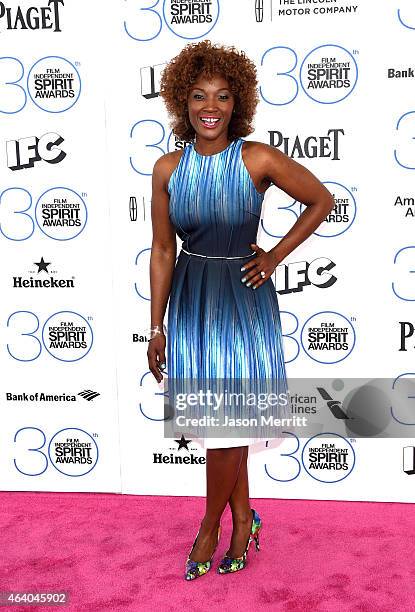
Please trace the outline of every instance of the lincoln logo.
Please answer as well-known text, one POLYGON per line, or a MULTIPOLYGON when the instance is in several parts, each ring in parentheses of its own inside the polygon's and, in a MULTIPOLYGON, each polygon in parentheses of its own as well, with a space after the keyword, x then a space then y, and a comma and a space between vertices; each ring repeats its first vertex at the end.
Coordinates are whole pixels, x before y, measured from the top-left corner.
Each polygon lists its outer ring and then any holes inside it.
POLYGON ((255 0, 255 13, 256 21, 258 22, 262 22, 263 20, 263 10, 264 12, 263 4, 263 0, 255 0))

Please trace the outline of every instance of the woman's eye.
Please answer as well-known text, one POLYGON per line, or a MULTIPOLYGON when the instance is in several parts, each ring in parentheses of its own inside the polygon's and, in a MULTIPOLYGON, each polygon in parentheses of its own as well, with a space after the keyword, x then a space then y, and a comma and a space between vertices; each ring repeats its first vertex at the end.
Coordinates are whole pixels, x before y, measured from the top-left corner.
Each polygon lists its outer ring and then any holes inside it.
MULTIPOLYGON (((225 94, 221 94, 223 95, 219 95, 219 99, 224 100, 225 100, 229 99, 229 95, 225 94)), ((202 99, 203 97, 203 95, 201 94, 194 94, 193 97, 195 99, 202 99)))

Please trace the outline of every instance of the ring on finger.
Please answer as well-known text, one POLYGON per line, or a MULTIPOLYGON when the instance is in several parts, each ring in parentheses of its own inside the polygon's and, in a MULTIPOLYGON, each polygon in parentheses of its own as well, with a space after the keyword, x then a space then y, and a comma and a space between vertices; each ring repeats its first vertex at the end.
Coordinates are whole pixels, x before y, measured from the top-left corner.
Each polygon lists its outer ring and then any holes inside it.
POLYGON ((261 271, 260 274, 263 279, 266 275, 267 274, 263 271, 261 271))

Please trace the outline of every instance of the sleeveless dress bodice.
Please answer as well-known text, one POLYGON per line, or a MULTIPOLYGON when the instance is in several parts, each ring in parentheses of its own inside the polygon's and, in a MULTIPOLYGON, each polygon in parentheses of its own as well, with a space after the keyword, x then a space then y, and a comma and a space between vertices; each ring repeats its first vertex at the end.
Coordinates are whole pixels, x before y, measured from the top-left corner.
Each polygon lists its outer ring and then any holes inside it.
POLYGON ((188 251, 211 256, 240 256, 253 254, 249 243, 255 243, 264 195, 257 191, 243 160, 241 151, 244 139, 238 138, 233 141, 221 152, 207 156, 199 154, 192 143, 185 148, 177 166, 171 175, 168 188, 170 195, 169 211, 171 220, 184 247, 188 251))

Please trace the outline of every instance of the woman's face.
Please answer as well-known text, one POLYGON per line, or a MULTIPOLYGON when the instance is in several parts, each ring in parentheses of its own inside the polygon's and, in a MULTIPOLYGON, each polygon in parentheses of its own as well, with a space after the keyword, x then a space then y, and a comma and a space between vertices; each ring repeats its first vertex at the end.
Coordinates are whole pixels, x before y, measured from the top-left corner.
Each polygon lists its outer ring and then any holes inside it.
POLYGON ((223 133, 227 136, 228 126, 231 119, 235 101, 229 85, 228 81, 220 75, 215 75, 210 81, 201 75, 191 87, 188 98, 188 111, 190 122, 196 133, 204 138, 214 140, 223 133))

